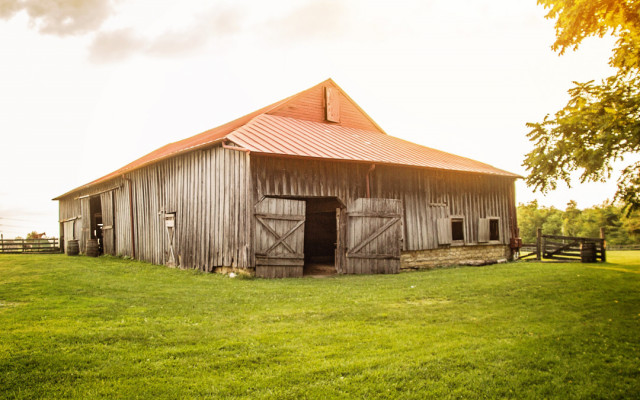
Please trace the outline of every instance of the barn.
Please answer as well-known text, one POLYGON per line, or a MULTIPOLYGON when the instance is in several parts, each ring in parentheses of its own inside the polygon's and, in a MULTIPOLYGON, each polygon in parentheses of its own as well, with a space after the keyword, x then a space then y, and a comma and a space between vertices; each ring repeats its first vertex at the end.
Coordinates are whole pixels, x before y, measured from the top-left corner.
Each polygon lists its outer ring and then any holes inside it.
POLYGON ((331 79, 223 125, 160 148, 103 177, 58 196, 60 233, 65 249, 70 240, 77 240, 82 253, 89 239, 98 239, 104 254, 127 256, 157 264, 212 271, 244 270, 260 277, 299 277, 319 271, 347 274, 397 273, 404 268, 425 268, 442 265, 483 262, 511 257, 517 241, 514 181, 517 175, 477 161, 429 148, 390 136, 331 79))

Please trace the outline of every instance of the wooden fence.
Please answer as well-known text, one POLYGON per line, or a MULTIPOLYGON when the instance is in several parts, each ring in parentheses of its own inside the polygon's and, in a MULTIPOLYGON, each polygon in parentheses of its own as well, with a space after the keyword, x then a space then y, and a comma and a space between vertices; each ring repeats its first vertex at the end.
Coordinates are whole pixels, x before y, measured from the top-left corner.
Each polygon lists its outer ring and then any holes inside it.
POLYGON ((640 244, 630 244, 628 245, 607 245, 607 249, 610 250, 619 250, 623 251, 630 250, 640 250, 640 244))
POLYGON ((0 253, 58 253, 60 252, 59 239, 55 238, 41 239, 6 239, 0 238, 0 253))
POLYGON ((552 235, 543 235, 540 228, 537 231, 537 239, 535 244, 523 244, 520 250, 520 259, 535 257, 536 261, 545 259, 575 261, 580 260, 583 262, 595 262, 599 260, 606 263, 606 242, 603 228, 601 229, 599 238, 576 237, 552 235))

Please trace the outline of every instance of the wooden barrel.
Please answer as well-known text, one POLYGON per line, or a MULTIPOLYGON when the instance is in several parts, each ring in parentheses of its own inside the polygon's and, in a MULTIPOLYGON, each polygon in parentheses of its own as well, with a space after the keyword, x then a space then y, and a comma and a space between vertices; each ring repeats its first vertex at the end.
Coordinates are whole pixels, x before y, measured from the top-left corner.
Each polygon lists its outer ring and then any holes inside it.
POLYGON ((69 256, 74 256, 79 254, 79 245, 78 240, 68 240, 67 243, 66 250, 66 254, 69 256))
POLYGON ((594 242, 583 242, 580 247, 581 263, 592 263, 596 262, 596 247, 594 242))
POLYGON ((85 254, 88 256, 93 257, 98 257, 99 255, 99 244, 97 239, 88 239, 86 243, 86 250, 85 254))

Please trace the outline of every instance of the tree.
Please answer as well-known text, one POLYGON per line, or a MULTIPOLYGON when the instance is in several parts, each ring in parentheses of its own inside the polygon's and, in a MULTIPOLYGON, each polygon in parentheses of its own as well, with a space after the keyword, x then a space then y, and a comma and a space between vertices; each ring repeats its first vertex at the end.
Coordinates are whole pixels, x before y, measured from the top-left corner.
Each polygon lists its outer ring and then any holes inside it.
POLYGON ((587 237, 598 237, 600 232, 600 227, 604 228, 606 233, 607 243, 612 244, 630 244, 629 236, 622 226, 622 213, 621 208, 616 206, 609 202, 605 202, 601 205, 599 205, 583 210, 582 214, 583 224, 578 236, 587 237))
POLYGON ((640 243, 640 212, 634 212, 625 216, 620 205, 606 200, 603 204, 582 210, 577 208, 577 203, 572 200, 568 203, 565 211, 559 210, 553 207, 540 207, 535 200, 526 204, 518 204, 517 211, 520 234, 524 243, 534 243, 536 238, 536 229, 541 227, 543 234, 554 235, 589 237, 599 237, 601 227, 605 229, 608 244, 633 244, 640 243))
POLYGON ((566 236, 578 236, 582 225, 582 212, 577 207, 577 202, 573 200, 570 200, 566 208, 562 218, 563 222, 562 227, 562 234, 566 236))
POLYGON ((520 232, 520 236, 524 243, 535 243, 537 232, 537 228, 542 228, 545 234, 561 235, 562 231, 562 211, 552 207, 539 207, 537 200, 534 200, 526 204, 519 204, 517 208, 517 216, 520 232))
POLYGON ((622 221, 625 232, 627 232, 629 239, 629 243, 640 243, 640 212, 634 212, 629 215, 625 216, 622 221))
MULTIPOLYGON (((559 180, 570 184, 570 174, 575 171, 581 171, 580 182, 593 181, 604 181, 611 177, 613 161, 622 160, 625 155, 640 153, 640 0, 538 0, 548 11, 546 18, 555 20, 556 40, 551 47, 561 55, 568 49, 576 50, 583 39, 593 36, 602 37, 610 33, 618 39, 608 64, 617 69, 616 75, 607 78, 598 84, 591 81, 584 83, 574 82, 575 87, 569 90, 570 101, 552 117, 548 115, 540 123, 526 123, 531 129, 527 136, 534 144, 534 149, 525 156, 524 165, 529 173, 526 179, 527 184, 543 192, 555 189, 559 180)), ((627 214, 640 209, 640 161, 626 166, 622 172, 615 197, 623 202, 627 214)))
POLYGON ((542 232, 549 235, 562 235, 562 222, 563 224, 562 216, 562 212, 552 207, 548 210, 550 211, 545 221, 542 225, 542 232))
POLYGON ((29 233, 28 233, 26 237, 28 239, 39 239, 43 238, 46 234, 47 233, 38 233, 37 231, 33 231, 29 233))
POLYGON ((517 208, 517 217, 520 235, 524 243, 531 243, 535 242, 536 234, 536 228, 541 227, 544 221, 540 214, 537 200, 534 200, 526 204, 519 204, 517 208))

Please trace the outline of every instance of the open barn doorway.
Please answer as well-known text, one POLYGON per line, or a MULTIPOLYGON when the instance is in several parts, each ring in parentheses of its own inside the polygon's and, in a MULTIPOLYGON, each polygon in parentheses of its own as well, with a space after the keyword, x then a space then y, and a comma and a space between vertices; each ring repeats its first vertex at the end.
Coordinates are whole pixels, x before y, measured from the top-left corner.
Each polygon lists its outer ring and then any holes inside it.
POLYGON ((336 210, 343 205, 334 197, 324 197, 322 198, 306 198, 306 204, 304 234, 304 275, 331 275, 336 273, 335 254, 337 235, 336 210))
POLYGON ((98 194, 98 196, 92 196, 90 199, 90 206, 91 230, 90 234, 92 239, 97 239, 98 241, 99 254, 103 254, 103 232, 102 209, 101 198, 98 194))

